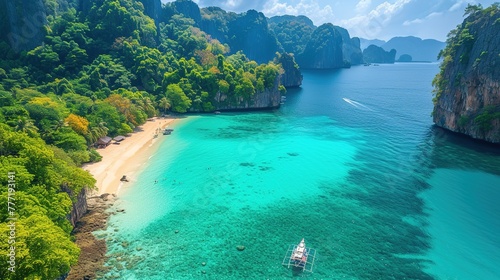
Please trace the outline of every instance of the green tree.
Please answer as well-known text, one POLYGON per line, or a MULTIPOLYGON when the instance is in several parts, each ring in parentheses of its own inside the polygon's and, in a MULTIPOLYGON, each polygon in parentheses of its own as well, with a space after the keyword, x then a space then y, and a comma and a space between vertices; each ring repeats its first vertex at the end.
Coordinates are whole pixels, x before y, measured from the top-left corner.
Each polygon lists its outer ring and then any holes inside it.
POLYGON ((164 113, 166 113, 171 107, 171 101, 165 96, 163 97, 159 100, 159 104, 160 108, 162 108, 164 113))
POLYGON ((38 133, 38 129, 34 124, 34 122, 26 117, 25 117, 22 116, 18 118, 15 128, 15 131, 27 133, 28 135, 32 137, 36 137, 38 133))
POLYGON ((182 113, 186 112, 189 107, 190 107, 192 102, 191 101, 186 95, 182 89, 179 85, 180 84, 172 84, 167 86, 166 95, 168 99, 172 101, 172 107, 173 111, 180 113, 182 113))
MULTIPOLYGON (((0 276, 3 279, 55 279, 65 273, 69 272, 70 266, 77 262, 80 249, 71 241, 68 234, 54 224, 47 216, 40 214, 33 214, 28 217, 19 219, 16 223, 16 260, 17 264, 15 273, 11 273, 6 269, 1 269, 0 276)), ((7 263, 10 250, 8 242, 2 242, 0 246, 0 262, 7 263)), ((0 231, 3 236, 9 236, 9 228, 7 223, 0 223, 0 231)), ((4 192, 1 197, 7 196, 4 192)))

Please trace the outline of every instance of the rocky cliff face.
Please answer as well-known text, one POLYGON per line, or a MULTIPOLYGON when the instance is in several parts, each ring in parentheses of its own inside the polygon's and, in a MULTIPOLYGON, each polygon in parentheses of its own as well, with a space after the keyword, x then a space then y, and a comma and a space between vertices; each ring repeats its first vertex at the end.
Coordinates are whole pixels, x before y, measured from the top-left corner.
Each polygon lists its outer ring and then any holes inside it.
POLYGON ((228 35, 228 29, 227 22, 232 20, 237 15, 233 13, 228 13, 222 9, 218 7, 207 7, 202 9, 201 8, 202 20, 200 26, 201 30, 202 30, 224 44, 229 42, 228 35))
POLYGON ((440 72, 434 81, 436 95, 433 116, 435 124, 446 129, 468 135, 474 138, 500 144, 500 35, 500 12, 498 8, 491 7, 483 10, 479 9, 468 16, 462 24, 456 31, 456 35, 448 39, 448 45, 442 53, 444 58, 440 72))
POLYGON ((303 52, 313 32, 317 28, 310 19, 304 16, 296 16, 284 15, 282 16, 275 16, 268 19, 269 27, 272 30, 285 52, 297 55, 303 52))
POLYGON ((2 0, 0 3, 1 12, 0 10, 1 30, 0 38, 9 43, 13 50, 17 52, 25 50, 30 50, 41 44, 45 36, 44 30, 43 26, 47 23, 46 18, 47 15, 45 6, 43 0, 22 0, 14 1, 2 0))
POLYGON ((267 63, 273 59, 277 51, 281 51, 275 36, 269 30, 266 17, 261 13, 254 10, 250 10, 228 23, 231 52, 234 53, 240 50, 244 52, 249 59, 257 61, 259 63, 267 63))
POLYGON ((396 50, 392 49, 392 50, 388 52, 386 51, 382 48, 374 45, 371 45, 363 51, 363 58, 366 63, 393 63, 395 62, 396 50))
POLYGON ((267 109, 271 109, 280 107, 281 98, 281 94, 278 90, 280 78, 278 74, 272 88, 268 88, 261 92, 256 92, 253 96, 249 98, 245 98, 236 96, 229 96, 221 93, 217 93, 214 104, 215 104, 216 110, 224 111, 225 110, 246 110, 267 109))
POLYGON ((83 188, 74 198, 75 194, 70 189, 64 186, 63 185, 62 190, 65 192, 72 198, 73 202, 73 206, 71 212, 68 216, 68 219, 71 223, 74 228, 77 222, 77 221, 81 219, 87 212, 88 205, 87 204, 87 189, 83 188))
POLYGON ((310 40, 307 44, 304 52, 297 56, 297 63, 303 68, 328 69, 345 67, 347 63, 344 63, 343 52, 343 42, 341 34, 338 32, 332 24, 328 23, 320 26, 314 30, 310 40))
POLYGON ((161 0, 141 0, 142 3, 144 7, 144 14, 148 16, 154 20, 156 25, 159 26, 162 9, 161 4, 161 0))
POLYGON ((178 0, 170 3, 166 10, 162 11, 168 13, 167 17, 169 17, 174 14, 181 14, 185 15, 183 16, 189 18, 194 19, 195 25, 199 26, 201 22, 201 15, 199 6, 197 4, 190 0, 178 0))
POLYGON ((281 52, 282 49, 273 33, 269 29, 267 19, 263 14, 254 10, 250 10, 241 14, 236 14, 232 12, 228 12, 216 7, 208 7, 201 10, 201 21, 200 25, 201 30, 205 32, 222 43, 227 43, 230 48, 230 53, 233 54, 239 51, 243 51, 248 58, 259 63, 266 63, 270 61, 274 58, 276 52, 281 52))
POLYGON ((293 54, 283 53, 278 57, 276 62, 282 65, 284 72, 281 76, 280 80, 282 85, 288 88, 293 87, 297 87, 301 86, 303 77, 299 69, 299 67, 295 61, 293 54))
POLYGON ((339 32, 342 37, 343 44, 342 45, 343 59, 348 62, 352 65, 358 65, 363 63, 363 56, 360 47, 360 42, 359 38, 350 38, 348 31, 344 28, 337 26, 333 27, 339 32))

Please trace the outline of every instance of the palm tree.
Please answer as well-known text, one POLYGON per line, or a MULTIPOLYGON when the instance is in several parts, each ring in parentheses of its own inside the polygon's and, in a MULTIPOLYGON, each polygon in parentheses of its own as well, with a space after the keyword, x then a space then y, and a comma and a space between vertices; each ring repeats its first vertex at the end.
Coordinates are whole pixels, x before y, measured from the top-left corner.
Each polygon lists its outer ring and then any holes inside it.
POLYGON ((86 136, 84 137, 88 140, 87 141, 88 146, 92 146, 95 142, 96 143, 99 138, 107 135, 108 129, 105 125, 107 124, 105 122, 101 122, 96 126, 94 126, 90 128, 86 136))
POLYGON ((154 104, 150 98, 148 97, 142 97, 142 99, 138 100, 137 103, 149 117, 153 117, 156 113, 156 109, 154 108, 154 104))
POLYGON ((53 131, 56 131, 65 126, 67 126, 67 124, 65 120, 64 119, 60 119, 56 121, 52 126, 53 131))
POLYGON ((38 127, 35 126, 33 122, 34 121, 23 116, 21 117, 19 117, 16 123, 15 131, 28 133, 27 134, 30 136, 33 137, 38 133, 38 127))
POLYGON ((159 101, 159 106, 162 108, 164 113, 171 108, 171 101, 166 97, 162 97, 159 101))

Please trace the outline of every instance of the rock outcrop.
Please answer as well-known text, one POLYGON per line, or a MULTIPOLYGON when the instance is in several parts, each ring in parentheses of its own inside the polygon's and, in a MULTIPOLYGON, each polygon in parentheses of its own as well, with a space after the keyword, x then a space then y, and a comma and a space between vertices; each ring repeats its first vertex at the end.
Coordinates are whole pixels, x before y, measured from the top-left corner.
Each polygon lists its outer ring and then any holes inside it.
POLYGON ((285 52, 297 55, 301 54, 304 50, 311 37, 312 34, 316 28, 311 20, 305 16, 296 16, 284 15, 282 16, 275 16, 268 19, 269 27, 274 33, 285 52))
POLYGON ((343 59, 348 62, 352 65, 356 65, 363 64, 363 56, 362 52, 360 48, 360 41, 358 37, 351 38, 347 30, 344 28, 337 26, 333 27, 339 32, 342 37, 343 44, 342 45, 343 59))
POLYGON ((435 89, 433 119, 436 125, 452 131, 465 134, 475 138, 494 143, 500 143, 500 35, 500 10, 497 5, 484 9, 474 6, 468 11, 469 15, 457 29, 449 34, 456 34, 448 39, 448 45, 442 53, 444 59, 439 73, 433 82, 435 89))
POLYGON ((413 60, 412 56, 408 54, 405 54, 401 55, 397 61, 400 62, 412 62, 413 60))
POLYGON ((303 68, 327 69, 340 68, 348 66, 344 60, 343 51, 343 41, 341 35, 331 23, 327 23, 320 26, 314 30, 310 40, 307 44, 303 53, 297 56, 297 63, 303 68))
POLYGON ((144 7, 144 14, 148 16, 154 20, 156 25, 159 26, 161 15, 162 9, 161 4, 161 0, 141 0, 142 3, 144 7))
POLYGON ((225 94, 218 92, 216 95, 214 104, 217 110, 222 111, 252 110, 265 109, 271 109, 280 107, 281 98, 281 94, 279 90, 280 81, 280 77, 278 74, 275 79, 273 87, 264 89, 264 91, 254 93, 250 98, 246 98, 239 96, 229 96, 225 94))
POLYGON ((66 277, 67 280, 85 279, 96 279, 98 275, 103 274, 106 270, 104 266, 107 251, 106 238, 110 241, 111 236, 102 236, 98 238, 92 233, 96 231, 106 229, 108 220, 110 213, 108 210, 113 204, 116 199, 115 195, 103 194, 102 196, 89 197, 88 213, 77 223, 73 233, 76 243, 81 249, 77 264, 71 267, 70 273, 66 277))
POLYGON ((297 61, 302 68, 335 68, 346 67, 363 63, 363 58, 360 46, 360 42, 359 38, 351 38, 348 31, 344 28, 328 24, 318 27, 314 26, 311 20, 304 16, 293 16, 286 15, 282 16, 276 16, 269 19, 270 27, 276 35, 278 40, 286 52, 295 54, 297 61), (340 52, 342 55, 342 60, 338 57, 329 57, 329 52, 335 56, 340 52), (315 56, 316 51, 318 56, 327 59, 324 61, 319 61, 322 59, 315 56), (338 47, 339 43, 341 46, 340 51, 338 47))
POLYGON ((164 21, 166 16, 168 18, 175 14, 183 14, 184 17, 194 19, 195 25, 199 26, 201 22, 201 15, 199 6, 194 2, 190 0, 179 0, 168 3, 163 12, 167 14, 162 16, 164 21))
POLYGON ((363 58, 366 63, 393 63, 395 62, 396 50, 392 49, 392 50, 388 52, 386 51, 382 48, 374 45, 370 45, 369 47, 364 50, 363 51, 363 58))
POLYGON ((0 1, 0 18, 1 30, 0 38, 8 43, 15 52, 30 50, 40 45, 45 37, 44 26, 47 22, 46 17, 47 15, 45 6, 43 0, 29 0, 9 1, 0 1))
POLYGON ((202 20, 200 26, 201 30, 202 30, 214 38, 218 40, 224 44, 229 42, 228 35, 228 31, 227 22, 236 17, 236 13, 229 13, 222 9, 218 7, 208 7, 201 9, 202 20))
POLYGON ((282 85, 286 87, 286 88, 297 87, 301 86, 303 78, 298 65, 295 61, 293 54, 283 53, 276 59, 276 63, 281 64, 284 72, 281 76, 280 80, 282 85))
POLYGON ((208 34, 213 38, 218 40, 222 43, 227 43, 230 48, 230 55, 242 51, 249 59, 254 60, 259 63, 266 63, 274 59, 275 53, 283 51, 274 34, 269 29, 267 19, 263 13, 252 10, 239 14, 228 12, 216 7, 202 8, 201 17, 200 29, 208 34))
POLYGON ((84 188, 74 197, 73 193, 69 188, 63 187, 63 191, 67 192, 70 197, 72 197, 73 205, 72 209, 69 215, 68 214, 68 219, 71 223, 73 227, 75 226, 78 221, 79 220, 86 214, 88 209, 87 200, 87 190, 88 189, 84 188))
POLYGON ((281 50, 276 38, 269 30, 267 20, 263 13, 258 12, 254 10, 250 10, 235 19, 235 20, 228 23, 231 52, 234 53, 241 50, 249 59, 257 61, 259 63, 266 63, 273 60, 276 52, 281 50))

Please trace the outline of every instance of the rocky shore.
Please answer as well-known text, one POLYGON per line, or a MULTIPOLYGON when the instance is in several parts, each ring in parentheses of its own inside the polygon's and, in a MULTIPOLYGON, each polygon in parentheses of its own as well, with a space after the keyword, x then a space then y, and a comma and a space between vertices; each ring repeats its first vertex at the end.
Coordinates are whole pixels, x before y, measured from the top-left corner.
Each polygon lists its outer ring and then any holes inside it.
POLYGON ((114 203, 116 199, 116 195, 106 194, 99 195, 87 198, 88 208, 87 213, 77 222, 73 232, 76 243, 81 250, 78 262, 71 270, 66 279, 68 280, 85 279, 95 279, 98 274, 105 272, 104 266, 107 248, 105 239, 98 239, 93 233, 94 231, 106 229, 109 216, 112 214, 108 210, 114 203))

